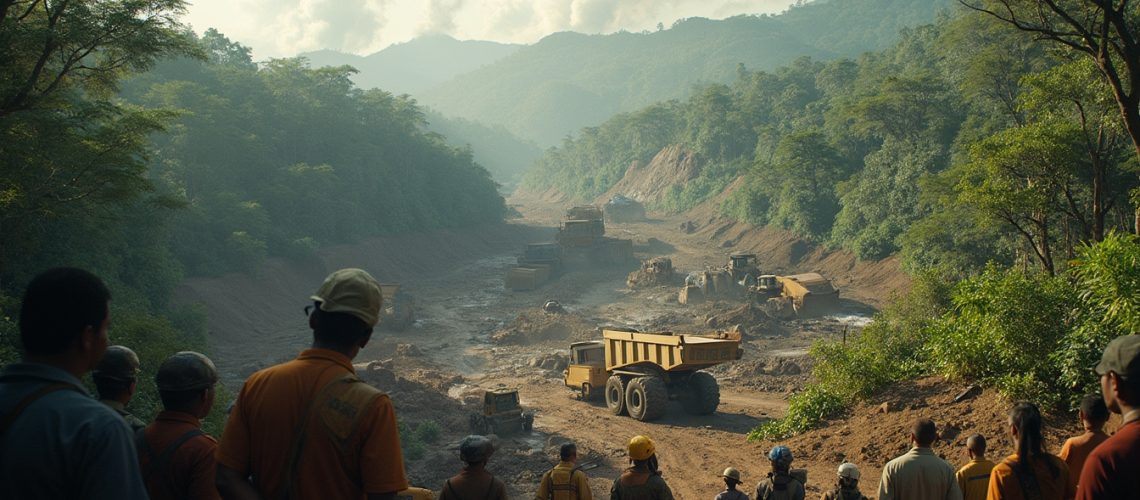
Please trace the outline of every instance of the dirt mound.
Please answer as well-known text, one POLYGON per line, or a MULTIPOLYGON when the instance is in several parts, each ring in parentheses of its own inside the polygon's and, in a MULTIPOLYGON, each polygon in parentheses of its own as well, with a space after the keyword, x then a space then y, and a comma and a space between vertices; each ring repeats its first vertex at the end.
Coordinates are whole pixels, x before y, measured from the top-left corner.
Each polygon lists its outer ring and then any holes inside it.
MULTIPOLYGON (((893 385, 868 402, 854 407, 845 418, 829 421, 820 429, 780 442, 793 450, 797 463, 809 467, 809 491, 831 485, 837 465, 846 460, 857 463, 865 479, 861 485, 864 493, 871 493, 877 485, 877 479, 887 461, 909 450, 908 433, 916 419, 924 417, 933 419, 939 427, 941 439, 935 446, 935 452, 957 468, 968 461, 964 451, 965 440, 970 434, 979 433, 987 438, 990 458, 995 460, 1010 455, 1017 446, 1009 435, 1006 421, 1012 403, 992 390, 977 390, 959 402, 954 401, 967 385, 934 377, 893 385)), ((1046 416, 1046 447, 1055 454, 1066 438, 1081 429, 1072 416, 1046 416)), ((764 447, 774 446, 776 442, 763 442, 764 447)))
POLYGON ((568 313, 548 313, 538 308, 537 310, 526 310, 520 313, 510 322, 491 334, 491 340, 497 344, 517 344, 524 345, 551 340, 562 340, 568 343, 574 341, 590 339, 596 337, 596 325, 576 315, 568 313))
POLYGON ((661 150, 648 164, 644 165, 636 161, 630 165, 619 182, 604 194, 596 199, 596 203, 604 203, 616 195, 623 195, 643 203, 652 203, 661 201, 673 186, 681 185, 697 177, 701 170, 702 164, 693 152, 686 150, 681 145, 670 145, 661 150))

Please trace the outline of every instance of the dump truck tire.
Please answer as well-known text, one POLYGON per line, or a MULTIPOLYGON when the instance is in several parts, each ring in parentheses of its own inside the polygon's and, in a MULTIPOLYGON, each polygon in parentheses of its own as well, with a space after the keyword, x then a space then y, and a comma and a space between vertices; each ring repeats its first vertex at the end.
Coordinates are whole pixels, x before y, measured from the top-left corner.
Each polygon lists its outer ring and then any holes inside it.
POLYGON ((652 376, 637 377, 630 381, 626 389, 626 407, 630 416, 641 421, 654 420, 664 415, 668 402, 668 393, 665 383, 661 378, 652 376))
POLYGON ((625 400, 625 387, 619 375, 611 375, 606 383, 605 390, 605 397, 606 405, 613 415, 622 415, 626 413, 625 400))
POLYGON ((682 400, 683 406, 686 412, 696 415, 705 415, 714 413, 719 405, 720 400, 719 387, 715 378, 710 373, 697 371, 691 375, 687 383, 686 392, 682 400))

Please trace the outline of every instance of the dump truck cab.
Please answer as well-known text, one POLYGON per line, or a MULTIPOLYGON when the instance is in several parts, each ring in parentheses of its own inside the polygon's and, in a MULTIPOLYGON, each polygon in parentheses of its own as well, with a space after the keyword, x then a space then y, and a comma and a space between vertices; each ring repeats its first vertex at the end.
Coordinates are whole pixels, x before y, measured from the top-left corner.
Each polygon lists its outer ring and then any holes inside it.
POLYGON ((570 344, 570 358, 568 367, 564 373, 564 381, 567 386, 580 390, 579 398, 585 400, 593 400, 601 396, 609 375, 605 367, 605 344, 601 341, 586 341, 570 344))
POLYGON ((518 431, 531 431, 533 424, 534 413, 523 410, 520 404, 518 390, 514 388, 499 387, 495 389, 487 390, 484 394, 481 414, 474 414, 469 417, 469 421, 472 432, 479 434, 505 434, 518 431))

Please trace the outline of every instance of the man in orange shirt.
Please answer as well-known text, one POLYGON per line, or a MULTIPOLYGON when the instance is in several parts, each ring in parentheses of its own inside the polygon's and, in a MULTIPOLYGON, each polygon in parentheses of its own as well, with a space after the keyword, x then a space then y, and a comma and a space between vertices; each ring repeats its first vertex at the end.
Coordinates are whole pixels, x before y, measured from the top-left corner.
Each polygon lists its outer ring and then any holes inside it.
POLYGON ((215 483, 216 464, 214 455, 217 447, 217 440, 202 431, 199 419, 208 415, 213 405, 218 375, 213 362, 202 354, 187 351, 176 353, 161 364, 155 377, 164 409, 149 426, 142 430, 137 438, 140 463, 145 483, 151 500, 216 500, 220 498, 215 483))
POLYGON ((230 414, 217 453, 217 485, 224 499, 283 499, 391 499, 408 487, 392 403, 387 395, 355 378, 352 361, 369 340, 380 315, 382 300, 378 282, 361 269, 342 269, 331 274, 312 298, 314 304, 309 315, 309 325, 313 332, 313 344, 294 360, 259 371, 247 379, 230 414))
POLYGON ((1079 436, 1069 438, 1063 445, 1059 455, 1069 466, 1070 472, 1073 478, 1078 478, 1088 455, 1100 444, 1110 437, 1102 430, 1109 416, 1109 412, 1102 396, 1098 394, 1094 394, 1083 397, 1079 411, 1079 418, 1085 429, 1085 433, 1079 436))

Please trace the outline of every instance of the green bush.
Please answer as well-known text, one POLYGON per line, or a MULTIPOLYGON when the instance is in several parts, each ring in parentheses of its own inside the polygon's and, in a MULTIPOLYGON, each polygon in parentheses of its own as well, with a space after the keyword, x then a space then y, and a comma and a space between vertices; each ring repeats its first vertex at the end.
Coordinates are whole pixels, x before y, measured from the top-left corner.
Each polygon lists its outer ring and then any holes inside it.
POLYGON ((820 421, 837 416, 845 409, 845 403, 843 398, 824 389, 819 384, 811 384, 802 392, 791 397, 787 414, 783 418, 766 422, 751 431, 748 435, 748 440, 775 439, 781 439, 801 433, 811 429, 820 421))

